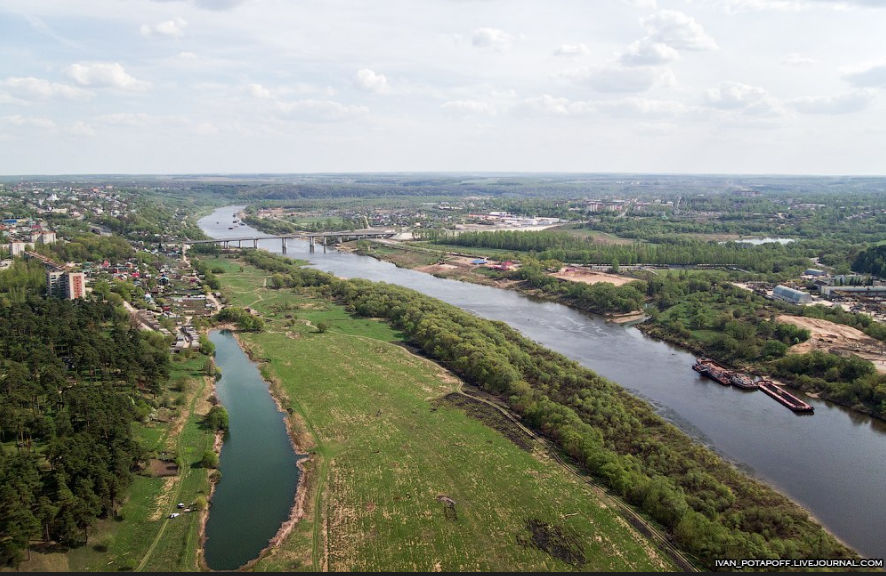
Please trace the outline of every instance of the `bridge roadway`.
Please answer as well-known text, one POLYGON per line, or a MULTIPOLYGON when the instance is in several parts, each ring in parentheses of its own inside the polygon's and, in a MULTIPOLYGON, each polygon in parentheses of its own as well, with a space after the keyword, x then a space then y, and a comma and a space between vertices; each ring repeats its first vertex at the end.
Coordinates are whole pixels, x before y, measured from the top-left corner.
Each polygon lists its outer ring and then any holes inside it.
POLYGON ((241 249, 243 242, 252 242, 253 248, 257 248, 259 240, 281 240, 283 253, 287 251, 286 240, 293 239, 309 240, 310 246, 310 252, 314 251, 317 239, 321 240, 325 250, 327 239, 335 239, 339 244, 346 238, 352 239, 369 238, 390 238, 398 233, 394 230, 356 230, 350 231, 311 233, 298 233, 294 234, 240 237, 205 240, 182 241, 183 248, 187 246, 209 244, 221 245, 227 249, 235 241, 241 249))

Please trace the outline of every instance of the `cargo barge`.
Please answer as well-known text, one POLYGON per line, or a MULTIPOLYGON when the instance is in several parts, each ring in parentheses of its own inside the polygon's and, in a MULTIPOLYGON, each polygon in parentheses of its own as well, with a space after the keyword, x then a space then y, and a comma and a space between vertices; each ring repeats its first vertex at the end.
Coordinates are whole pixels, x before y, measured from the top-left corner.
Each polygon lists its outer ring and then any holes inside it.
POLYGON ((814 413, 814 407, 798 398, 792 394, 775 385, 772 381, 766 380, 761 380, 758 384, 762 391, 793 411, 800 413, 814 413))
POLYGON ((732 385, 738 388, 746 390, 755 390, 760 387, 757 382, 750 376, 746 374, 731 371, 710 359, 702 358, 698 358, 693 368, 697 372, 710 378, 723 385, 727 386, 732 385))
POLYGON ((733 383, 731 379, 732 375, 730 371, 721 365, 709 359, 699 358, 696 362, 692 369, 725 386, 729 386, 733 383))

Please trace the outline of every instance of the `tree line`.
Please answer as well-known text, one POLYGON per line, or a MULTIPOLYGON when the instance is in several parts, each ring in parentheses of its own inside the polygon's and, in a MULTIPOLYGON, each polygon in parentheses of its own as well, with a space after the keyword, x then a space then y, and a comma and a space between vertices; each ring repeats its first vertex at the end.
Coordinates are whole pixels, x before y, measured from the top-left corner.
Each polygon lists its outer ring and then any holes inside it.
POLYGON ((594 242, 592 238, 580 238, 566 233, 546 231, 536 232, 505 231, 485 232, 469 232, 453 235, 439 230, 431 239, 434 243, 508 250, 531 254, 541 260, 552 259, 571 263, 605 265, 630 265, 641 264, 664 265, 692 265, 707 264, 739 267, 762 273, 777 273, 788 269, 807 266, 809 262, 807 255, 789 245, 771 244, 752 246, 730 242, 724 244, 679 239, 663 240, 656 243, 636 243, 629 245, 611 245, 594 242))

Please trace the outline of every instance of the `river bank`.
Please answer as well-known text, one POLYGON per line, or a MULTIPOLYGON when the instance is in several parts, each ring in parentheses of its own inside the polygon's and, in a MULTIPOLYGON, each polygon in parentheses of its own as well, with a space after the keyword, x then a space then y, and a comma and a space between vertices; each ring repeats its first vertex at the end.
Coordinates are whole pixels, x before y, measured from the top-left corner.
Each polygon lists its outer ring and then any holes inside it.
MULTIPOLYGON (((695 357, 665 343, 645 337, 641 331, 625 329, 553 302, 527 298, 518 292, 441 279, 373 259, 335 251, 310 253, 306 243, 292 242, 288 256, 312 261, 313 267, 341 277, 362 278, 406 286, 449 303, 479 316, 511 325, 526 336, 577 361, 616 382, 651 404, 660 415, 736 464, 741 469, 785 493, 810 511, 838 536, 869 557, 881 557, 886 551, 875 534, 886 532, 886 519, 877 513, 882 491, 881 472, 877 464, 886 460, 886 427, 880 422, 832 404, 813 400, 817 412, 813 418, 796 417, 766 396, 721 386, 699 377, 691 368, 695 357)), ((213 221, 200 223, 210 236, 222 238, 236 234, 213 221)), ((279 242, 259 243, 270 252, 279 252, 279 242)), ((220 220, 228 220, 229 207, 219 212, 220 220)), ((237 234, 256 232, 242 229, 237 234)))

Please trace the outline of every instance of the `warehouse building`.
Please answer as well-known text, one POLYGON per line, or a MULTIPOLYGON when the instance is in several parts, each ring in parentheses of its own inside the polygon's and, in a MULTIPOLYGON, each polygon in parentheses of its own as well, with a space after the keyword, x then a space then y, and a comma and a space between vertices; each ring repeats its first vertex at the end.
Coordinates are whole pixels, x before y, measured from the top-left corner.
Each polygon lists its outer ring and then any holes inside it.
POLYGON ((795 304, 805 304, 813 302, 810 294, 781 285, 777 285, 773 291, 773 296, 775 299, 795 304))

